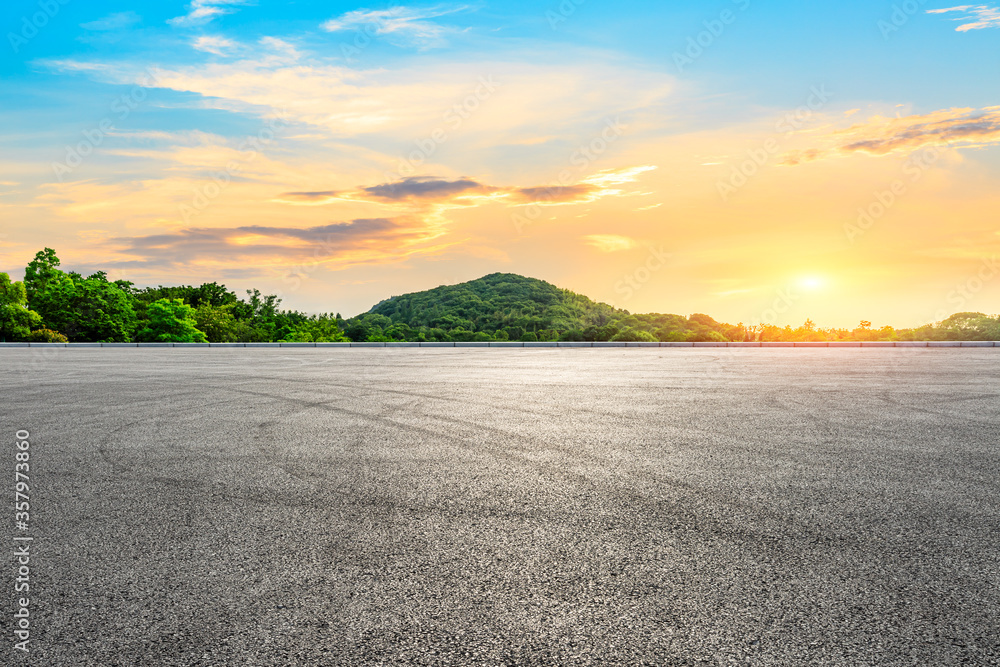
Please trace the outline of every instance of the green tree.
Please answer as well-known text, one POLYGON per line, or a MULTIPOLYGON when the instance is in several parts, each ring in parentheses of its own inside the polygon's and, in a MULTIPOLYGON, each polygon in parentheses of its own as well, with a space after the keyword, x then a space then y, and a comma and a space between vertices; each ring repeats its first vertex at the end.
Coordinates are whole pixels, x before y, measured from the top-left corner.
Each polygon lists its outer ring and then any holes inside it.
POLYGON ((100 271, 86 278, 75 272, 66 273, 58 269, 60 261, 51 247, 37 253, 25 270, 25 286, 29 307, 40 315, 45 328, 61 332, 71 340, 85 341, 124 342, 131 340, 136 324, 136 319, 130 286, 122 281, 115 283, 109 282, 105 273, 100 271))
POLYGON ((54 250, 47 247, 37 253, 32 261, 26 266, 24 284, 29 302, 34 299, 37 294, 44 292, 50 281, 64 274, 58 268, 61 263, 54 250))
POLYGON ((224 306, 216 306, 203 301, 195 310, 195 316, 196 328, 204 333, 209 342, 236 342, 238 338, 239 326, 240 324, 232 314, 232 305, 224 306))
POLYGON ((207 342, 205 334, 196 328, 195 316, 191 306, 184 303, 182 299, 160 299, 150 304, 147 310, 149 321, 147 326, 138 335, 139 340, 155 342, 198 343, 207 342))
POLYGON ((654 342, 657 340, 653 335, 648 332, 632 328, 626 328, 612 337, 610 341, 622 342, 620 341, 631 342, 654 342))
POLYGON ((283 342, 347 342, 351 340, 344 335, 340 328, 336 317, 326 314, 313 316, 299 323, 283 338, 283 342))
POLYGON ((960 312, 952 315, 940 323, 940 327, 944 332, 947 339, 956 340, 990 340, 994 334, 993 327, 995 320, 980 312, 960 312))
POLYGON ((39 288, 29 302, 42 318, 44 327, 62 332, 72 341, 126 342, 130 340, 136 327, 136 319, 131 296, 114 283, 110 283, 102 274, 96 274, 86 279, 77 275, 59 272, 47 278, 43 288, 39 288))
POLYGON ((26 290, 22 282, 12 282, 7 273, 0 273, 0 341, 15 340, 22 340, 28 337, 32 328, 40 324, 41 320, 39 314, 29 309, 26 290))
POLYGON ((572 341, 576 342, 585 340, 585 336, 583 332, 578 329, 570 329, 562 333, 559 339, 561 341, 572 341))

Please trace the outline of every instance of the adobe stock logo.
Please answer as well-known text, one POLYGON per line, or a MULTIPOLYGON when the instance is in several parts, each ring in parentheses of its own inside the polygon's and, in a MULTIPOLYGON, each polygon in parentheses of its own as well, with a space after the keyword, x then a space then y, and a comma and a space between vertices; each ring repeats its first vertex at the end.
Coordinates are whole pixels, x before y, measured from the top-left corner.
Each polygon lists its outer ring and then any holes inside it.
POLYGON ((586 2, 586 0, 562 0, 555 11, 550 9, 546 13, 546 18, 551 29, 556 29, 558 25, 568 20, 576 12, 578 8, 586 2))
POLYGON ((925 5, 928 0, 905 0, 901 3, 892 5, 893 11, 887 20, 881 19, 877 22, 877 26, 884 40, 888 40, 893 33, 898 31, 920 12, 921 7, 925 5))
POLYGON ((65 146, 65 157, 63 162, 52 162, 53 172, 60 183, 78 167, 103 144, 104 140, 117 130, 116 122, 124 122, 134 110, 147 99, 150 89, 158 85, 157 72, 150 67, 146 73, 132 88, 127 94, 123 94, 112 102, 110 109, 116 116, 117 120, 107 117, 101 120, 96 127, 82 132, 83 139, 76 144, 65 146))
MULTIPOLYGON (((947 302, 953 306, 956 312, 963 310, 987 284, 1000 274, 1000 261, 995 255, 988 258, 984 258, 975 274, 971 276, 962 283, 957 285, 946 297, 947 302)), ((935 321, 942 321, 950 314, 947 310, 941 309, 935 315, 935 321)))
POLYGON ((40 11, 34 12, 30 17, 26 15, 22 17, 19 33, 8 32, 7 37, 12 49, 15 54, 19 53, 22 46, 26 45, 59 13, 61 6, 68 4, 70 0, 40 0, 37 5, 40 11))
POLYGON ((630 273, 626 275, 615 284, 615 292, 623 296, 623 300, 629 300, 651 280, 654 273, 659 271, 666 266, 671 254, 664 251, 663 248, 649 247, 649 254, 643 264, 639 265, 630 273))
MULTIPOLYGON (((845 236, 852 245, 890 211, 911 189, 906 180, 899 178, 891 182, 886 189, 874 192, 873 198, 867 206, 859 208, 856 222, 844 224, 845 236)), ((943 155, 943 150, 936 146, 930 146, 906 160, 902 168, 903 174, 908 177, 910 185, 918 183, 924 175, 943 155)))
MULTIPOLYGON (((697 60, 723 36, 728 26, 734 25, 738 18, 738 14, 732 10, 724 9, 714 19, 703 21, 704 30, 688 38, 686 47, 683 52, 679 51, 673 53, 673 59, 679 73, 684 73, 685 69, 697 60)), ((747 10, 751 4, 751 0, 731 0, 741 12, 747 10)))
POLYGON ((424 165, 450 137, 448 129, 454 132, 460 130, 464 123, 476 113, 484 103, 492 97, 501 86, 492 75, 479 77, 475 88, 465 97, 446 111, 442 118, 447 127, 438 126, 425 138, 413 140, 417 150, 412 150, 407 156, 399 160, 396 172, 398 176, 407 177, 415 175, 419 167, 424 165))
MULTIPOLYGON (((768 138, 758 147, 746 150, 746 159, 732 167, 729 177, 716 182, 716 188, 723 202, 727 204, 731 197, 747 184, 782 151, 782 138, 773 136, 768 138)), ((827 105, 834 95, 824 85, 812 86, 805 104, 781 117, 775 125, 775 131, 783 137, 789 136, 801 129, 812 119, 814 115, 827 105)))
MULTIPOLYGON (((581 145, 569 158, 569 164, 577 169, 577 173, 582 173, 595 161, 599 158, 617 141, 623 136, 628 127, 621 122, 620 117, 606 120, 604 129, 589 141, 581 145)), ((568 169, 564 169, 559 173, 556 185, 544 189, 541 196, 524 208, 524 216, 515 211, 511 217, 518 234, 523 234, 525 228, 539 219, 543 213, 542 205, 554 201, 559 188, 571 186, 575 181, 574 173, 568 169)))

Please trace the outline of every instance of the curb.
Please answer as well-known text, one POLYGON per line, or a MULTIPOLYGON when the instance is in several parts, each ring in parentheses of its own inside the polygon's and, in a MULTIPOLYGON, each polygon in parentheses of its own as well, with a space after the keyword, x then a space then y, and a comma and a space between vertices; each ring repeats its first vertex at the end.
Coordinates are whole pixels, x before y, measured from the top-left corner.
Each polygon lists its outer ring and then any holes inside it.
POLYGON ((0 348, 185 348, 193 349, 208 348, 443 348, 707 348, 991 348, 1000 347, 1000 341, 862 341, 800 342, 516 342, 372 342, 306 343, 56 343, 0 342, 0 348))

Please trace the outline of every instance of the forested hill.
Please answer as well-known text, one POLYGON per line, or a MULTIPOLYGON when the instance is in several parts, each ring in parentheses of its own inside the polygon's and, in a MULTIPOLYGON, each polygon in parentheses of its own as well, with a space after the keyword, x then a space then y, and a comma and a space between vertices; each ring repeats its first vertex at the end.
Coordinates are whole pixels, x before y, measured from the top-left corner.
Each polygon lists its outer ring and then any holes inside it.
POLYGON ((515 274, 494 273, 473 281, 394 297, 379 303, 367 313, 346 321, 345 332, 351 340, 530 341, 630 341, 743 340, 747 333, 743 327, 718 323, 709 316, 696 314, 689 318, 678 315, 646 314, 636 315, 540 280, 515 274))
POLYGON ((395 323, 402 323, 413 329, 438 329, 451 332, 488 333, 494 338, 501 330, 515 341, 528 331, 545 336, 550 332, 582 331, 604 327, 610 322, 625 317, 627 313, 544 281, 515 274, 495 273, 473 281, 390 298, 374 306, 369 313, 388 317, 395 323))

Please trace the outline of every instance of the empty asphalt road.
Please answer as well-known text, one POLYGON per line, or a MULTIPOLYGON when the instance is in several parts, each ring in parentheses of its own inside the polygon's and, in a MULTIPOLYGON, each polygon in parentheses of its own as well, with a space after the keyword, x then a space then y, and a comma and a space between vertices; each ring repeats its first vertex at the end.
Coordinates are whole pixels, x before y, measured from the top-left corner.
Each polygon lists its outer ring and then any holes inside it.
POLYGON ((60 665, 997 665, 1000 654, 1000 350, 904 349, 29 349, 0 349, 2 471, 6 534, 1 664, 60 665), (14 650, 14 626, 17 535, 30 541, 30 654, 14 650), (30 432, 30 522, 25 531, 14 528, 15 433, 30 432))

